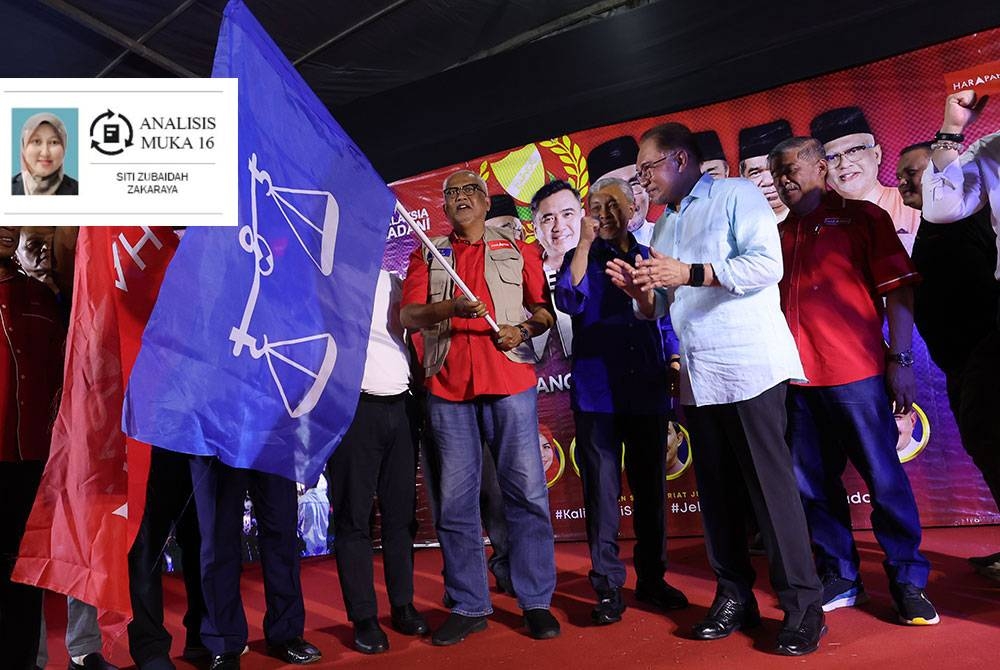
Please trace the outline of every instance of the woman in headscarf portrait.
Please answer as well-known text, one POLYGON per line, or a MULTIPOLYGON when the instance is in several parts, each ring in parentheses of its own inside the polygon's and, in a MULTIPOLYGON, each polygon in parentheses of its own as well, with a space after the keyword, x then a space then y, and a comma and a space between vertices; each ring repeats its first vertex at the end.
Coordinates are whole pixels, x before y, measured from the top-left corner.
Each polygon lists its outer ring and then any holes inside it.
POLYGON ((64 173, 64 164, 68 139, 66 126, 59 117, 51 113, 44 112, 30 116, 22 127, 20 138, 20 172, 14 175, 12 182, 12 195, 78 195, 78 181, 64 173))

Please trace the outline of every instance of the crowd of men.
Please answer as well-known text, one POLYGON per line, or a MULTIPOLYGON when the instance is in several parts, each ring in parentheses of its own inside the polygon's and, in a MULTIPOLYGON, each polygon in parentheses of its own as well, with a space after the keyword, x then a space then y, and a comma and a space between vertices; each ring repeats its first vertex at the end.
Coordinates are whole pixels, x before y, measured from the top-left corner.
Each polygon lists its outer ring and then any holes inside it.
MULTIPOLYGON (((759 530, 783 620, 773 651, 794 657, 816 651, 825 632, 827 613, 866 601, 842 475, 850 460, 872 494, 872 528, 882 549, 892 603, 904 625, 935 625, 940 618, 926 593, 930 564, 921 552, 920 514, 897 452, 896 417, 910 415, 916 395, 911 340, 915 323, 942 371, 964 446, 1000 503, 996 373, 1000 371, 997 240, 1000 218, 1000 133, 985 136, 963 153, 964 131, 985 104, 969 91, 948 96, 942 127, 932 142, 910 145, 898 156, 898 190, 877 182, 882 152, 860 108, 833 109, 812 119, 809 136, 795 136, 784 119, 740 131, 738 178, 732 178, 717 135, 670 122, 598 145, 588 157, 595 180, 585 199, 564 180, 546 183, 529 204, 540 245, 527 244, 512 201, 493 195, 477 172, 458 170, 443 183, 443 209, 453 231, 412 252, 405 279, 380 273, 358 412, 327 468, 337 568, 356 650, 369 655, 389 651, 374 592, 371 516, 377 500, 392 628, 446 647, 486 628, 493 609, 486 569, 520 606, 527 635, 542 641, 561 635, 560 621, 549 611, 557 577, 554 544, 538 422, 535 364, 555 342, 573 355, 571 399, 590 553, 594 625, 612 625, 626 616, 626 568, 618 543, 622 461, 633 500, 635 599, 665 611, 687 607, 686 595, 668 583, 665 509, 668 431, 679 410, 698 451, 694 460, 708 559, 717 581, 715 598, 690 635, 712 641, 761 623, 749 550, 751 529, 759 530), (417 447, 422 444, 435 525, 441 546, 446 620, 432 632, 414 605, 413 547, 417 447), (665 208, 655 226, 645 220, 651 203, 665 208), (485 559, 484 526, 493 543, 493 557, 485 559)), ((134 619, 128 629, 130 653, 141 669, 169 670, 171 639, 163 624, 162 548, 171 535, 182 545, 188 601, 184 658, 203 659, 212 670, 239 668, 249 629, 240 595, 240 532, 246 496, 254 502, 267 608, 263 623, 268 653, 294 665, 316 662, 323 653, 304 639, 305 612, 299 575, 296 488, 289 480, 154 448, 147 507, 128 562, 134 619)), ((9 579, 49 446, 45 426, 59 387, 69 288, 51 268, 52 233, 1 227, 0 232, 0 413, 0 494, 3 498, 0 636, 12 669, 44 667, 41 592, 9 579)), ((69 668, 113 668, 100 654, 86 604, 70 601, 69 668), (90 639, 90 646, 74 646, 70 633, 90 639)), ((980 571, 1000 578, 1000 554, 970 559, 980 571)))

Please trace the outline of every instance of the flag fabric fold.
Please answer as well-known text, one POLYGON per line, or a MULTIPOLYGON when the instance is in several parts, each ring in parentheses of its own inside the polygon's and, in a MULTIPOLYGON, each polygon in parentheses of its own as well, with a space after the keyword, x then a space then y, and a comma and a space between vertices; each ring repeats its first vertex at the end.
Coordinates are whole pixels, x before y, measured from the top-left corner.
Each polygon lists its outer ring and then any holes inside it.
POLYGON ((50 454, 25 532, 13 576, 14 580, 73 596, 100 609, 106 644, 122 633, 131 613, 128 587, 127 554, 138 529, 144 504, 149 463, 149 447, 126 437, 119 427, 125 384, 138 351, 141 333, 153 306, 166 267, 177 245, 177 236, 169 229, 84 227, 80 232, 77 246, 71 322, 68 330, 64 380, 59 410, 53 429, 50 454))
POLYGON ((189 228, 166 275, 160 297, 147 326, 125 398, 123 430, 137 439, 183 453, 216 456, 230 466, 261 470, 309 484, 315 482, 353 417, 360 391, 375 288, 395 201, 394 195, 243 4, 234 0, 226 6, 212 76, 239 78, 239 219, 237 228, 189 228))

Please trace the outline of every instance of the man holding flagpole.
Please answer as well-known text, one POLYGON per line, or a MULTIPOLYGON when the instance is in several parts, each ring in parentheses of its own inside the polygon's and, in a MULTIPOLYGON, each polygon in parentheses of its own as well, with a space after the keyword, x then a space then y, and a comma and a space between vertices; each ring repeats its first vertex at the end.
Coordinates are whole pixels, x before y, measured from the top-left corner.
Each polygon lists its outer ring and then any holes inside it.
POLYGON ((548 310, 540 256, 535 249, 514 238, 509 231, 484 226, 489 200, 485 183, 477 174, 463 169, 449 176, 444 182, 444 211, 454 230, 449 236, 431 239, 437 255, 419 246, 411 257, 404 289, 401 323, 408 329, 420 328, 425 342, 424 360, 430 425, 441 466, 441 500, 436 528, 443 552, 446 595, 454 603, 450 617, 433 635, 432 643, 442 646, 458 643, 471 633, 485 629, 491 610, 478 505, 484 442, 489 444, 496 462, 511 539, 510 559, 511 577, 529 634, 536 639, 556 638, 561 627, 548 610, 555 585, 554 547, 546 484, 537 438, 536 381, 530 339, 550 328, 554 319, 548 310), (479 299, 456 295, 454 272, 479 299), (488 317, 492 312, 498 326, 491 330, 488 317))

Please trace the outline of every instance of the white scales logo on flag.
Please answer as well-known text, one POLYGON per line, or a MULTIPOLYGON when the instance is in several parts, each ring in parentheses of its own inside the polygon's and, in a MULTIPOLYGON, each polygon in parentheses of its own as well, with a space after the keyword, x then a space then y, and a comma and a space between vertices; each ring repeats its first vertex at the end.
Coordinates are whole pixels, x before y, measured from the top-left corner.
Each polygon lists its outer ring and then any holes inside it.
POLYGON ((251 335, 249 331, 260 290, 261 278, 270 275, 274 269, 274 257, 268 242, 258 231, 257 183, 266 185, 264 196, 270 200, 281 214, 309 259, 324 276, 331 276, 339 219, 339 206, 333 195, 326 191, 286 188, 273 185, 268 172, 257 169, 257 155, 251 154, 248 165, 251 176, 251 224, 243 226, 239 232, 240 246, 255 257, 255 272, 240 326, 232 328, 229 338, 233 343, 233 356, 239 357, 246 347, 252 359, 265 358, 278 392, 289 415, 293 418, 304 416, 316 406, 333 370, 337 355, 337 347, 332 334, 325 332, 287 340, 269 341, 267 334, 251 335), (289 196, 295 201, 305 198, 321 198, 320 203, 325 207, 321 226, 316 224, 290 201, 289 196), (297 351, 314 353, 318 346, 323 349, 319 366, 306 366, 295 359, 297 351), (304 379, 306 389, 290 398, 286 386, 301 388, 304 379))

